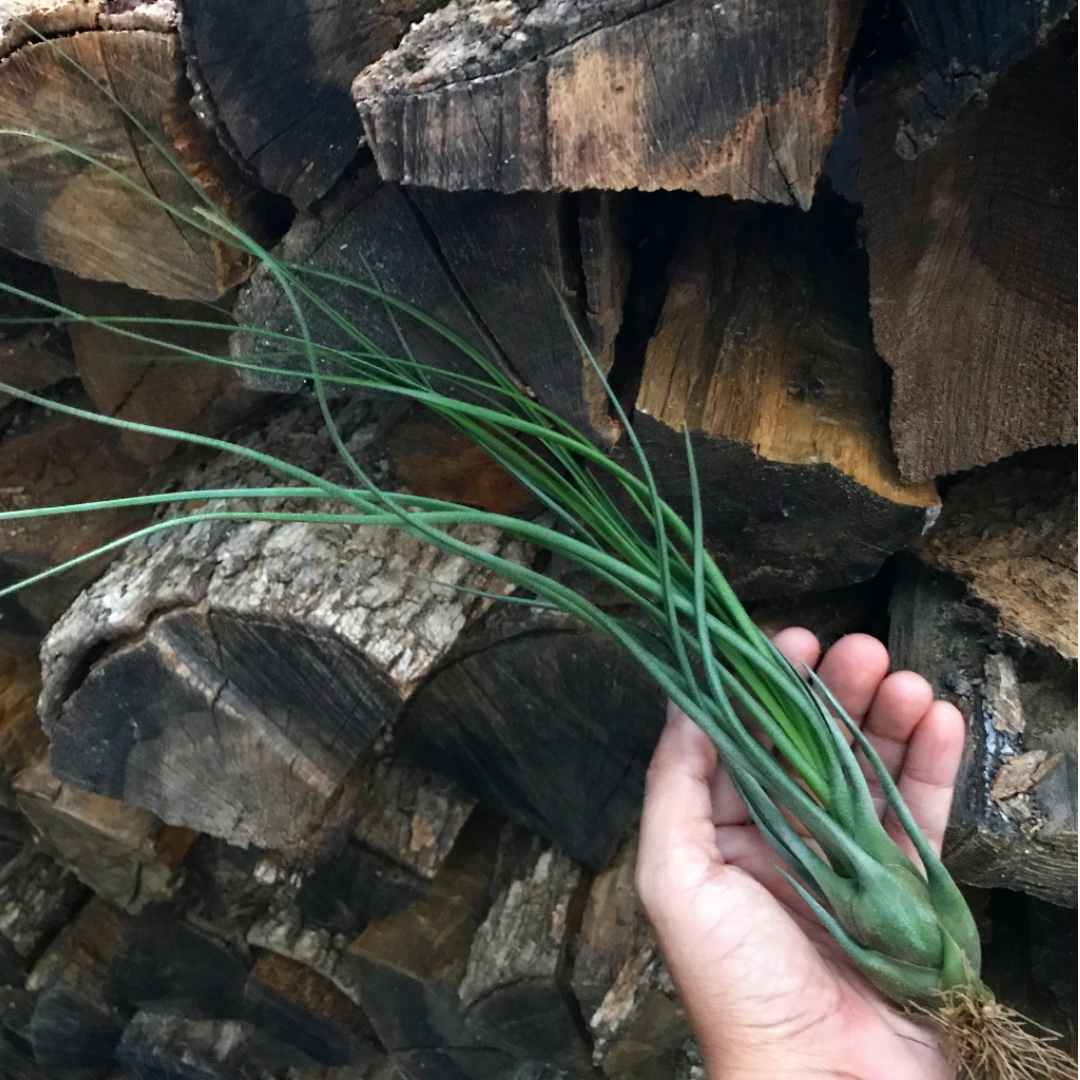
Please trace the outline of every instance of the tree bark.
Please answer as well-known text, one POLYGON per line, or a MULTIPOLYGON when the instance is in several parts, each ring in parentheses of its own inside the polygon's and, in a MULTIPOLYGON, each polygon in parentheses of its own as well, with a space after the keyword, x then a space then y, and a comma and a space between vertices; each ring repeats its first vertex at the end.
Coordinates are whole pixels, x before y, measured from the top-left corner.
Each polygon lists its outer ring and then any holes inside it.
MULTIPOLYGON (((354 805, 355 777, 350 770, 360 753, 486 602, 422 579, 497 589, 503 587, 471 567, 386 528, 205 523, 133 548, 71 607, 43 646, 42 719, 52 741, 52 767, 57 778, 91 792, 148 809, 164 821, 279 852, 287 860, 310 861, 345 825, 354 805)), ((314 471, 346 480, 315 403, 294 405, 250 434, 251 443, 314 471)), ((264 484, 272 479, 262 470, 225 455, 184 479, 185 486, 264 484)), ((347 438, 375 440, 382 420, 369 406, 344 404, 337 413, 347 438)), ((460 534, 512 558, 525 556, 521 546, 478 528, 463 527, 460 534)))
POLYGON ((858 117, 862 154, 859 190, 865 208, 875 342, 894 374, 890 423, 902 473, 913 481, 970 468, 1038 445, 1072 443, 1077 439, 1076 384, 1076 28, 1073 20, 990 87, 985 105, 972 101, 925 154, 899 156, 895 143, 912 74, 903 68, 883 70, 858 89, 858 117))
MULTIPOLYGON (((649 347, 636 404, 635 426, 663 496, 689 521, 692 515, 684 424, 689 428, 701 488, 705 540, 743 599, 829 588, 871 576, 887 556, 917 538, 939 505, 934 485, 904 483, 897 472, 882 419, 885 398, 884 373, 871 344, 860 258, 854 244, 852 215, 830 203, 799 219, 791 211, 701 200, 689 218, 681 250, 671 271, 667 298, 649 347)), ((637 465, 628 445, 619 449, 628 466, 637 465)))
POLYGON ((857 5, 826 1, 767 9, 751 2, 723 8, 705 8, 691 1, 622 0, 602 5, 560 5, 554 0, 529 0, 509 8, 491 0, 455 0, 414 28, 396 49, 363 71, 352 86, 368 138, 383 177, 426 187, 520 191, 677 188, 808 206, 837 122, 843 66, 857 24, 857 5), (744 76, 735 82, 711 76, 735 68, 744 76))

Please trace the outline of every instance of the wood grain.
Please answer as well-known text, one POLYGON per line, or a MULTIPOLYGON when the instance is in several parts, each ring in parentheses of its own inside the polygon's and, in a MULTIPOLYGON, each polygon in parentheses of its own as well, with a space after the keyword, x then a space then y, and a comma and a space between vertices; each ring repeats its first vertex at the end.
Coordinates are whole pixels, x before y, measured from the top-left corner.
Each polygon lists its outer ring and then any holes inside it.
POLYGON ((383 177, 429 187, 499 191, 674 188, 808 206, 836 126, 843 66, 856 24, 856 6, 839 0, 767 5, 748 0, 717 7, 686 0, 620 0, 602 5, 536 0, 510 5, 491 0, 454 0, 413 29, 399 47, 360 73, 352 89, 383 177), (737 72, 737 78, 718 78, 720 72, 737 72))
POLYGON ((862 161, 859 188, 865 209, 875 343, 894 372, 890 424, 903 476, 916 480, 966 469, 1039 445, 1073 443, 1077 439, 1076 244, 1076 27, 1072 22, 996 82, 984 104, 972 100, 932 148, 911 161, 898 156, 894 147, 907 71, 883 72, 857 92, 862 161))

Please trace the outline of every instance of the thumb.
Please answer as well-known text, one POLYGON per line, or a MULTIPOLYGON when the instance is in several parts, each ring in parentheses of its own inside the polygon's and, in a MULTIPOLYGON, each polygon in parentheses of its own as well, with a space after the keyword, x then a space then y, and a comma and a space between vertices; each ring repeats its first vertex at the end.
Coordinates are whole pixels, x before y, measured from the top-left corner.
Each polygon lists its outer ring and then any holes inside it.
POLYGON ((714 868, 722 861, 717 845, 712 813, 712 783, 718 767, 717 753, 711 741, 681 710, 669 705, 668 721, 657 744, 647 775, 638 854, 637 881, 639 895, 648 913, 658 910, 666 891, 673 884, 672 875, 700 874, 714 868))

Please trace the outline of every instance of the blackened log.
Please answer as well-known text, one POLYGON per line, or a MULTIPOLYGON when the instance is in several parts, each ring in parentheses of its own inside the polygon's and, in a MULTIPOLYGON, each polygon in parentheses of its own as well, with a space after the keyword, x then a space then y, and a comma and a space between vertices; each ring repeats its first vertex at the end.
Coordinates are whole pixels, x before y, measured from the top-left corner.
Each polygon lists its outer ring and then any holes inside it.
POLYGON ((384 178, 430 187, 500 191, 675 188, 808 205, 836 126, 844 65, 858 16, 858 6, 842 2, 706 8, 692 1, 622 0, 606 5, 561 5, 555 0, 529 0, 509 8, 491 0, 456 0, 413 29, 399 47, 365 70, 352 85, 370 144, 384 178), (719 76, 734 69, 744 74, 736 81, 719 76))
POLYGON ((181 0, 181 31, 190 76, 197 92, 194 104, 203 119, 217 125, 225 143, 266 189, 288 196, 298 208, 305 208, 327 192, 358 153, 364 132, 348 90, 354 75, 398 43, 410 24, 437 7, 442 0, 396 0, 389 4, 375 0, 289 3, 283 0, 181 0))

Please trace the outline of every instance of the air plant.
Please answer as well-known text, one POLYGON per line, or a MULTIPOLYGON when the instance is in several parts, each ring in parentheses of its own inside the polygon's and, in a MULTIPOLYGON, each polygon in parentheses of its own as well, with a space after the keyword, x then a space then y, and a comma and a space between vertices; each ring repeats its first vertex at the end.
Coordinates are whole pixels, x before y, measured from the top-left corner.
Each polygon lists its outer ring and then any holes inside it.
MULTIPOLYGON (((743 801, 785 868, 791 884, 854 964, 888 999, 936 1019, 959 1068, 972 1078, 1074 1077, 1076 1066, 997 1003, 980 976, 980 943, 974 919, 959 889, 915 822, 874 748, 820 681, 795 669, 752 622, 707 549, 692 445, 686 433, 686 465, 693 519, 685 523, 660 496, 646 456, 615 395, 608 396, 637 466, 631 471, 534 398, 486 355, 423 313, 383 291, 374 279, 356 280, 286 260, 266 249, 223 216, 192 179, 195 210, 171 208, 138 182, 85 153, 32 131, 2 129, 0 140, 31 139, 78 156, 162 207, 187 226, 197 227, 261 264, 291 305, 298 333, 240 327, 263 351, 228 359, 162 341, 147 330, 155 324, 165 330, 180 320, 86 316, 0 283, 0 288, 41 305, 52 322, 86 322, 176 357, 303 377, 315 391, 330 435, 353 480, 336 484, 285 461, 227 441, 94 414, 0 383, 1 391, 73 416, 239 455, 274 470, 281 487, 187 491, 0 513, 3 520, 203 500, 201 510, 173 515, 1 591, 0 597, 149 534, 202 521, 319 521, 344 527, 390 526, 500 575, 521 590, 512 600, 564 611, 625 649, 715 743, 743 801), (470 438, 529 491, 546 513, 517 517, 380 488, 345 446, 328 403, 328 387, 409 400, 427 407, 470 438), (544 573, 471 546, 451 530, 459 524, 488 525, 577 564, 628 600, 640 615, 634 622, 618 617, 544 573), (396 328, 420 323, 471 364, 467 374, 427 366, 411 354, 404 331, 394 353, 379 345, 319 291, 355 290, 380 302, 396 328), (874 805, 859 755, 869 766, 918 857, 913 861, 887 833, 874 805), (258 510, 258 503, 283 495, 336 502, 339 513, 258 510), (337 346, 321 344, 311 330, 312 323, 333 326, 337 346)), ((221 331, 220 321, 181 322, 221 331)), ((142 129, 178 170, 170 151, 142 129)), ((577 334, 586 362, 596 363, 577 334)))

